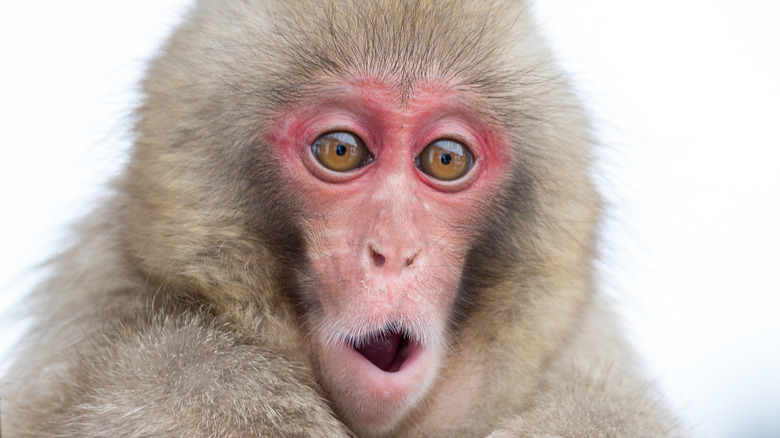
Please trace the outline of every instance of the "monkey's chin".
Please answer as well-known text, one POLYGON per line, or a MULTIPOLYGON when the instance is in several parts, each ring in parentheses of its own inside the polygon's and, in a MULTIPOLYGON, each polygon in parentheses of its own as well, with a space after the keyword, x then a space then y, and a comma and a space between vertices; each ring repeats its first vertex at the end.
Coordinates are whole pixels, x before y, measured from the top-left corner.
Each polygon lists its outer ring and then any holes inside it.
POLYGON ((402 346, 404 358, 396 358, 391 366, 381 368, 366 357, 362 352, 348 344, 325 346, 320 357, 322 379, 338 412, 349 426, 359 433, 366 435, 378 435, 393 429, 413 407, 417 405, 429 389, 438 370, 439 359, 434 349, 425 347, 411 340, 408 345, 402 346))

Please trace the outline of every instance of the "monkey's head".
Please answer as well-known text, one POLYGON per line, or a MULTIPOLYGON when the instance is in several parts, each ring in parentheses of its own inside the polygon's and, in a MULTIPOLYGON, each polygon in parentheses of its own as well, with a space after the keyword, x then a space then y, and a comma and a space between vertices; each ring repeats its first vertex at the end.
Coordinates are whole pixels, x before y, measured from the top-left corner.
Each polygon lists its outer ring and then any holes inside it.
MULTIPOLYGON (((554 72, 521 4, 512 3, 387 0, 369 3, 354 1, 268 2, 264 17, 239 2, 203 1, 194 13, 197 17, 175 34, 166 52, 152 65, 138 122, 139 138, 124 182, 128 220, 126 236, 140 267, 168 290, 200 297, 220 312, 256 325, 247 328, 254 336, 283 339, 276 344, 284 351, 292 334, 303 339, 303 360, 311 360, 334 408, 352 428, 367 433, 390 430, 425 405, 426 396, 437 390, 437 376, 456 368, 466 349, 471 360, 481 360, 479 351, 501 341, 502 331, 518 331, 535 320, 523 310, 554 299, 560 314, 572 313, 583 296, 595 200, 587 175, 587 151, 582 118, 563 83, 554 72), (552 271, 570 269, 569 279, 551 287, 552 271), (286 324, 291 313, 297 325, 286 324)), ((562 329, 552 320, 541 335, 527 335, 532 354, 540 356, 562 329)), ((532 373, 534 361, 509 366, 532 373)))

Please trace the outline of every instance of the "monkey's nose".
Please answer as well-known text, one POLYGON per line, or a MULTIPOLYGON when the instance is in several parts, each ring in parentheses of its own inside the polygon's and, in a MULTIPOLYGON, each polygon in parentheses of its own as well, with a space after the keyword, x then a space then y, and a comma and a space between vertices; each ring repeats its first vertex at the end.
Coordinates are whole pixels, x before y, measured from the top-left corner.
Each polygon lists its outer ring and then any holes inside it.
MULTIPOLYGON (((377 268, 383 267, 387 261, 387 257, 383 254, 382 250, 378 249, 375 245, 371 244, 369 246, 369 252, 374 264, 377 268)), ((403 261, 401 268, 405 268, 409 267, 413 265, 417 257, 421 250, 416 250, 409 256, 401 256, 400 254, 396 257, 391 257, 391 263, 395 259, 403 261)))

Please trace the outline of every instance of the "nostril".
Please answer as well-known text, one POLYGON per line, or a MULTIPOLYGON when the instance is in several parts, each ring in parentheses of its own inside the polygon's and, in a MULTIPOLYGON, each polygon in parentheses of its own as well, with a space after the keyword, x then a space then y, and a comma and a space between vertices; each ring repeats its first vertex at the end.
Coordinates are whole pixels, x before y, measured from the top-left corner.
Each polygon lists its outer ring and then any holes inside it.
POLYGON ((408 267, 412 265, 415 261, 420 252, 420 250, 419 250, 413 255, 405 259, 405 267, 408 267))
POLYGON ((370 247, 371 256, 372 256, 375 266, 379 267, 383 266, 386 260, 384 256, 378 252, 372 247, 370 247))

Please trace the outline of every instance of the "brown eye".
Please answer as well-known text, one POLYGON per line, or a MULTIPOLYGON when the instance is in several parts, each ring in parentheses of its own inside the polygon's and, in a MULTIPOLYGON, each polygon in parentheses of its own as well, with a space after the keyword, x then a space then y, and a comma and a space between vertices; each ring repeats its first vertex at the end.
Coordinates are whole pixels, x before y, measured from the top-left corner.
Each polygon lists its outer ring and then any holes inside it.
POLYGON ((418 167, 425 173, 434 178, 441 180, 448 181, 455 180, 465 175, 470 169, 472 165, 473 159, 471 152, 465 145, 457 141, 448 139, 441 139, 433 142, 427 146, 417 158, 418 167))
POLYGON ((317 138, 311 147, 314 155, 321 164, 328 169, 339 172, 344 172, 352 170, 362 166, 368 162, 370 157, 366 148, 363 142, 359 137, 352 133, 344 131, 336 131, 324 134, 317 138))

